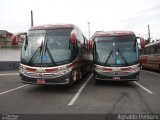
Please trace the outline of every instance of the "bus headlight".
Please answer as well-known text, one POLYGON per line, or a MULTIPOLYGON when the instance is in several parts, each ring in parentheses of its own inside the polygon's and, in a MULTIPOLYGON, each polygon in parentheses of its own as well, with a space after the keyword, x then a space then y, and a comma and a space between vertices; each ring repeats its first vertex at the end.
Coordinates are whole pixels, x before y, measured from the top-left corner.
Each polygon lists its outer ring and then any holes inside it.
POLYGON ((135 66, 131 66, 131 72, 138 72, 140 70, 140 66, 138 65, 133 65, 135 66))
POLYGON ((103 73, 105 71, 103 69, 99 67, 95 67, 95 72, 99 73, 103 73))
POLYGON ((67 74, 72 71, 72 68, 68 68, 70 69, 61 70, 55 73, 57 75, 63 75, 67 74))

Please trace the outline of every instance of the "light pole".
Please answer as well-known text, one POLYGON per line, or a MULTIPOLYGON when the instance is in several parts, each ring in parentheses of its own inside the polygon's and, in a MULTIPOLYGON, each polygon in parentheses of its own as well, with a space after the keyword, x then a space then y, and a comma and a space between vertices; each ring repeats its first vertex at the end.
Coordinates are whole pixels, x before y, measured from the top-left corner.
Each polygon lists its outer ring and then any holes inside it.
POLYGON ((88 22, 88 36, 90 40, 90 22, 88 22))
POLYGON ((150 30, 150 26, 148 24, 148 42, 151 43, 150 30))
POLYGON ((31 28, 33 25, 33 11, 31 9, 31 28))

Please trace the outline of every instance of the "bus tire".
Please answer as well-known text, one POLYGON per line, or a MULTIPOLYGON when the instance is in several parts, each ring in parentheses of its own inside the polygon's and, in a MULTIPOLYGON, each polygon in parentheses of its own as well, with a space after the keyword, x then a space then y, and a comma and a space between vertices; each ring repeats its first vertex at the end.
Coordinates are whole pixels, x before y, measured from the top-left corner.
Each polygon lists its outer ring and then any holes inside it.
POLYGON ((140 70, 143 70, 143 66, 141 62, 140 65, 140 70))
POLYGON ((82 74, 80 70, 77 76, 77 80, 76 78, 75 84, 79 84, 82 79, 82 74))

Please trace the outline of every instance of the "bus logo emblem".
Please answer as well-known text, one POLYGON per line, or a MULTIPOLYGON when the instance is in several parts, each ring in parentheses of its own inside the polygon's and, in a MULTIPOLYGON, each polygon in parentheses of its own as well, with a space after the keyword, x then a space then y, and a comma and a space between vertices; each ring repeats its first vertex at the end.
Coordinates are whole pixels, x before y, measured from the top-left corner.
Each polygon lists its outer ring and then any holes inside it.
POLYGON ((119 72, 120 70, 121 69, 116 67, 111 70, 114 72, 119 72))
POLYGON ((40 73, 44 72, 45 71, 41 68, 37 68, 37 70, 36 71, 40 73))
POLYGON ((111 70, 115 73, 113 74, 117 74, 115 75, 119 74, 120 68, 115 67, 116 68, 114 68, 111 70))

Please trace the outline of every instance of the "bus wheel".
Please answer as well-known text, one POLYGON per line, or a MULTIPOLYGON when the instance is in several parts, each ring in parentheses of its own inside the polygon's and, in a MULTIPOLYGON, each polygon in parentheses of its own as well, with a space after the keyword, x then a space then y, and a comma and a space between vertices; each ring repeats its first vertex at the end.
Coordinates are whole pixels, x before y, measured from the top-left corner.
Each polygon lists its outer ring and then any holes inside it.
POLYGON ((82 74, 80 70, 76 76, 76 79, 75 84, 79 84, 82 79, 82 74))
POLYGON ((143 67, 141 62, 140 65, 140 69, 143 70, 143 67))
POLYGON ((159 63, 159 68, 158 72, 160 73, 160 65, 159 63))

